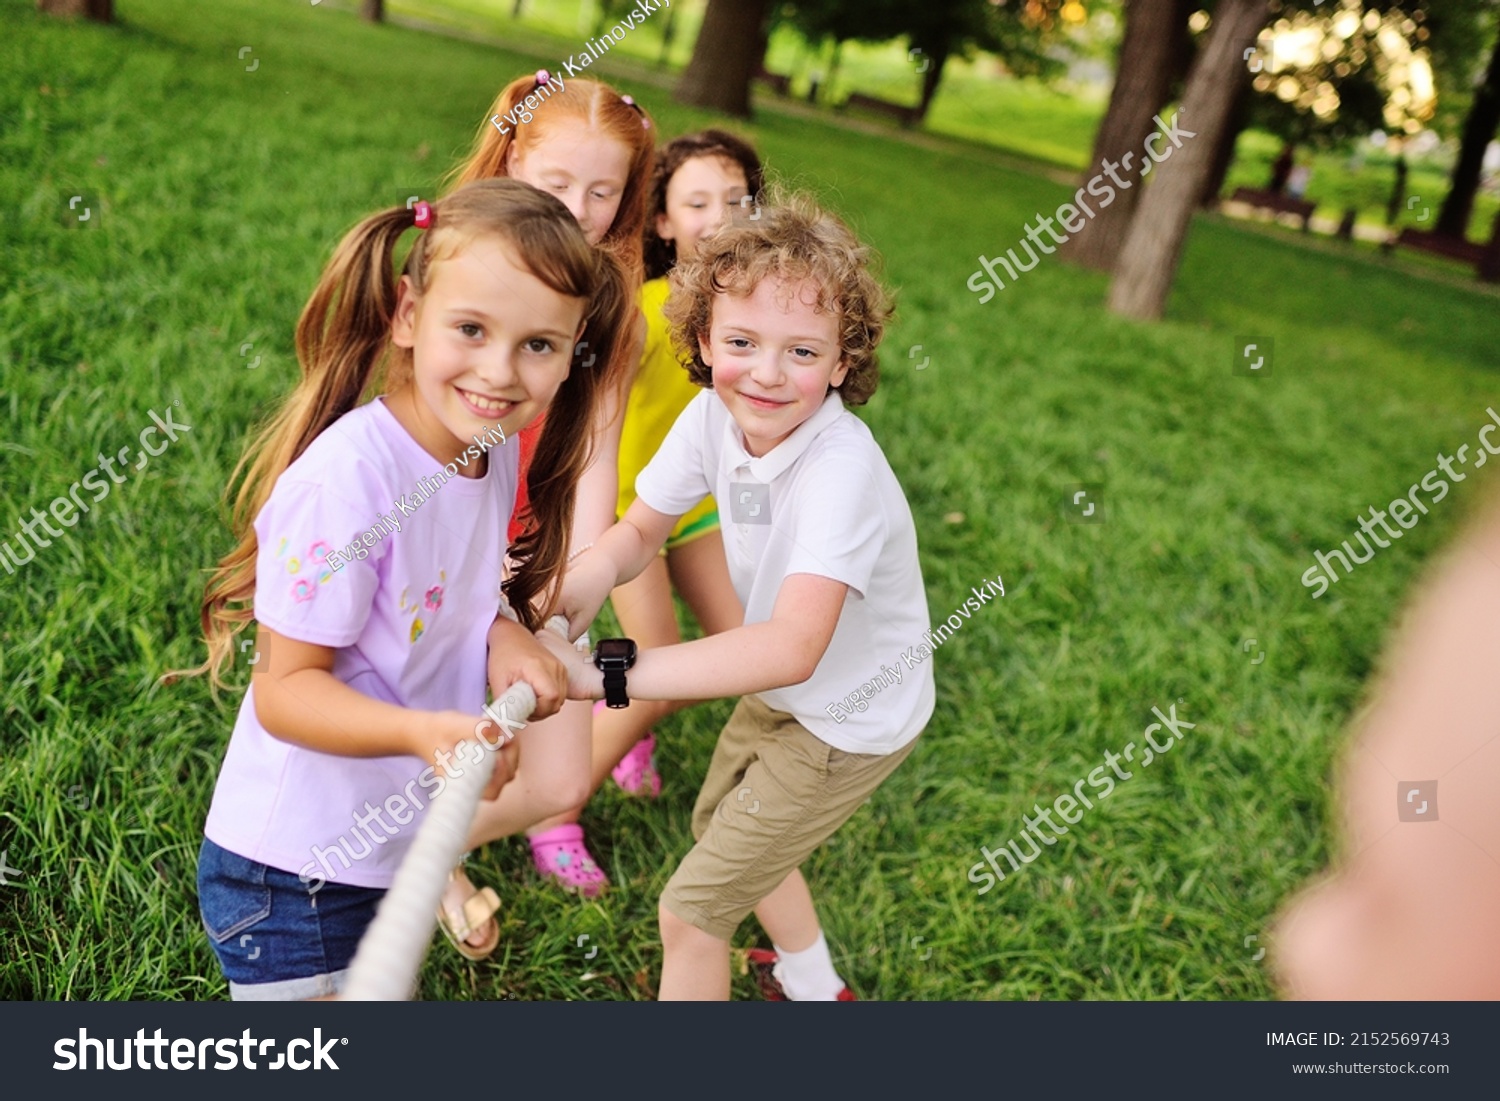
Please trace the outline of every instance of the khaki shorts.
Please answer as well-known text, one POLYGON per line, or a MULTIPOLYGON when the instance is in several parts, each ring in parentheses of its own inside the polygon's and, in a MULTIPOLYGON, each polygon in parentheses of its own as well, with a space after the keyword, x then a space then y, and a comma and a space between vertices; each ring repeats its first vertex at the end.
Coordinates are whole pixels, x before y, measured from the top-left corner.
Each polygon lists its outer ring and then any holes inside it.
POLYGON ((743 696, 721 734, 694 810, 691 829, 698 842, 681 862, 664 890, 661 903, 678 918, 720 939, 729 940, 741 921, 822 843, 847 820, 912 751, 916 738, 889 755, 852 754, 836 749, 814 736, 789 714, 771 709, 756 696, 743 696))

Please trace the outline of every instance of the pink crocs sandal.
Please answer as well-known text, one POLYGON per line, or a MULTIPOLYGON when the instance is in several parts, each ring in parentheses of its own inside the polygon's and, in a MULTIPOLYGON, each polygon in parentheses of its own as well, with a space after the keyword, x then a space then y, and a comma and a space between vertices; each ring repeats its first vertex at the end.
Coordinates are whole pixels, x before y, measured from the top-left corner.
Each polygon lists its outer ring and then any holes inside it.
POLYGON ((661 780, 655 765, 654 754, 656 740, 653 733, 649 733, 646 737, 637 742, 612 771, 613 780, 627 794, 655 799, 661 794, 661 780))
POLYGON ((598 866, 585 846, 582 827, 575 823, 562 825, 529 838, 534 862, 538 872, 546 879, 554 880, 564 888, 590 898, 597 896, 609 883, 607 876, 598 866))

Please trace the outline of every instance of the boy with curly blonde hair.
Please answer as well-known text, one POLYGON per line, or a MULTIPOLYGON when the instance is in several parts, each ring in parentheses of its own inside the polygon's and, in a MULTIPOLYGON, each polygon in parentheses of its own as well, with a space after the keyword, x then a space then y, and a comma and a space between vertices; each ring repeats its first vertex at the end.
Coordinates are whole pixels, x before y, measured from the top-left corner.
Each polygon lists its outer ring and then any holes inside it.
POLYGON ((560 600, 576 635, 591 621, 612 589, 636 576, 659 550, 679 517, 712 492, 721 511, 730 576, 745 608, 745 625, 721 634, 636 655, 629 640, 601 641, 599 670, 574 659, 569 692, 577 698, 611 698, 692 699, 743 696, 720 737, 693 815, 694 845, 666 886, 658 911, 664 948, 661 999, 727 999, 730 937, 753 909, 776 949, 750 952, 766 995, 794 1000, 855 1000, 835 969, 800 864, 847 820, 910 753, 934 706, 933 666, 920 642, 929 622, 913 520, 900 485, 868 428, 845 408, 867 402, 877 384, 876 350, 891 310, 888 297, 868 270, 872 256, 845 225, 804 197, 791 197, 700 241, 696 255, 676 268, 666 313, 679 346, 692 350, 689 375, 708 390, 690 402, 637 482, 637 501, 570 569, 560 600), (844 708, 834 701, 870 700, 874 705, 844 708))

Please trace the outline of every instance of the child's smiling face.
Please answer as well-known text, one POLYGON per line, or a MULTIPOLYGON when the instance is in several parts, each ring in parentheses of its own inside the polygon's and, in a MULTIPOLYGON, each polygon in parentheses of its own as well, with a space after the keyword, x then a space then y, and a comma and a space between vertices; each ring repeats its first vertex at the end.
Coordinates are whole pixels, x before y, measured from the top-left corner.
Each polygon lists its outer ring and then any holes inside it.
POLYGON ((544 412, 568 374, 575 342, 582 334, 585 300, 558 293, 517 262, 508 243, 491 236, 468 241, 458 252, 432 264, 426 294, 416 295, 409 278, 402 276, 392 334, 393 344, 413 351, 413 382, 392 395, 392 412, 433 457, 445 463, 498 424, 509 439, 544 412))
POLYGON ((744 437, 747 451, 758 458, 773 449, 821 407, 830 386, 838 387, 847 373, 839 340, 838 314, 816 309, 818 287, 809 280, 789 281, 772 275, 760 281, 748 295, 715 294, 707 338, 699 341, 701 359, 711 368, 713 388, 733 416, 744 437))
POLYGON ((737 162, 725 156, 705 155, 690 158, 679 166, 667 183, 664 212, 656 217, 656 233, 662 240, 674 242, 677 262, 681 262, 692 257, 700 240, 723 224, 742 196, 748 195, 748 185, 744 170, 737 162))

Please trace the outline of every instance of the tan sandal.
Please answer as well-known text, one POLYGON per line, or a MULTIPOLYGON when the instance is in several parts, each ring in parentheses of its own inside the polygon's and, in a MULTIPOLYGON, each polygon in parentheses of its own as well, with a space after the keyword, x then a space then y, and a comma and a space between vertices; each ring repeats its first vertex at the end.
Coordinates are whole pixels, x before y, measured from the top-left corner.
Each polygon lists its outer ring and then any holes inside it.
MULTIPOLYGON (((485 887, 476 891, 463 903, 461 911, 452 912, 441 902, 438 911, 438 923, 448 940, 461 955, 472 961, 482 960, 490 956, 498 946, 500 938, 499 924, 494 918, 502 903, 493 888, 485 887), (484 927, 487 922, 491 925, 491 932, 480 947, 468 943, 467 938, 484 927)), ((457 879, 460 869, 454 869, 450 879, 457 879)))

